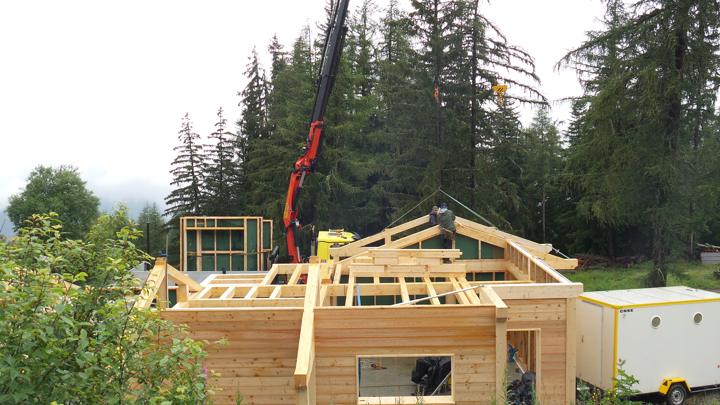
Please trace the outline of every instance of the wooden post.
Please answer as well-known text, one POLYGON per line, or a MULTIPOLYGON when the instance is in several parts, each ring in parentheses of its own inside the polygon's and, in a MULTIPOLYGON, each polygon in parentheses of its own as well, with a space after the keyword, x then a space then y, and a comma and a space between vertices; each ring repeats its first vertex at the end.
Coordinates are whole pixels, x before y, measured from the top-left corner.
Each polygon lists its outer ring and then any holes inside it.
POLYGON ((505 403, 506 399, 506 387, 507 383, 506 378, 507 356, 507 318, 496 318, 495 343, 496 343, 495 354, 496 358, 495 360, 496 364, 495 377, 496 386, 495 391, 497 403, 505 403))
POLYGON ((576 395, 576 332, 576 298, 568 298, 566 301, 566 371, 566 404, 574 404, 576 395))
POLYGON ((294 377, 297 396, 297 404, 315 404, 315 380, 314 376, 315 366, 314 358, 315 354, 314 341, 314 309, 317 303, 320 287, 320 270, 321 265, 313 264, 308 268, 308 282, 304 302, 304 308, 298 345, 298 352, 294 377))

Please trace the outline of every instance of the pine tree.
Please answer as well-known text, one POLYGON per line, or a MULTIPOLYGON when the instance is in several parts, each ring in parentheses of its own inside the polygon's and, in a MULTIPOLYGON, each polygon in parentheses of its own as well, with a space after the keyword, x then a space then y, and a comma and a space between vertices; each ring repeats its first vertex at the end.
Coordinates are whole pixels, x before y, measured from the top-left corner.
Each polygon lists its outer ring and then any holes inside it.
POLYGON ((237 138, 226 129, 227 121, 223 115, 223 109, 219 108, 217 114, 218 119, 215 125, 215 130, 209 135, 209 139, 215 142, 205 146, 208 160, 204 173, 205 183, 205 199, 203 209, 204 215, 236 215, 240 212, 241 202, 240 203, 242 176, 236 156, 236 150, 237 138))
POLYGON ((378 48, 378 82, 376 88, 377 96, 379 100, 378 117, 387 146, 378 159, 380 168, 386 176, 381 185, 387 195, 384 199, 385 211, 384 216, 388 218, 404 214, 406 210, 417 204, 417 200, 435 191, 435 183, 427 181, 429 166, 435 139, 434 102, 427 89, 432 87, 432 82, 418 59, 418 55, 412 47, 413 39, 412 23, 408 15, 395 0, 390 0, 381 21, 379 30, 382 34, 378 48))
POLYGON ((201 214, 203 195, 205 156, 199 135, 193 131, 192 125, 188 112, 182 119, 181 127, 178 137, 180 144, 173 149, 177 154, 171 165, 171 173, 173 177, 170 185, 175 187, 165 199, 167 206, 165 213, 174 219, 184 215, 197 215, 201 214))
POLYGON ((554 239, 554 233, 548 223, 554 223, 554 214, 560 214, 559 210, 563 196, 560 182, 563 165, 563 160, 560 134, 556 123, 551 119, 548 107, 541 107, 537 111, 530 126, 525 132, 525 142, 527 142, 528 155, 525 172, 526 177, 523 182, 525 206, 529 208, 529 220, 526 224, 527 230, 523 233, 532 239, 546 243, 554 239))
POLYGON ((268 52, 270 53, 272 62, 271 66, 271 70, 270 83, 273 83, 282 70, 287 66, 286 53, 283 49, 283 45, 279 41, 276 34, 272 38, 270 45, 268 47, 268 52))
POLYGON ((253 48, 245 73, 248 83, 244 89, 237 95, 241 97, 240 108, 241 106, 241 117, 237 124, 242 135, 248 139, 261 138, 267 135, 267 91, 268 89, 263 70, 260 66, 256 49, 253 48))

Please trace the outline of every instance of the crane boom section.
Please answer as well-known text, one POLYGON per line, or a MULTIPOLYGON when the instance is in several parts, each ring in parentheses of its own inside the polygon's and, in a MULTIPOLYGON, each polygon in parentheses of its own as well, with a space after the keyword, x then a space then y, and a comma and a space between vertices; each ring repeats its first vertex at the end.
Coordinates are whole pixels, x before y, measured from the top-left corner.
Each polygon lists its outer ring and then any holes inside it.
POLYGON ((299 249, 297 245, 295 232, 299 225, 297 208, 299 195, 306 175, 315 171, 317 166, 317 160, 324 132, 324 116, 327 105, 335 80, 342 51, 343 43, 347 28, 345 24, 348 8, 349 0, 339 0, 335 10, 334 18, 326 34, 326 40, 321 65, 320 74, 318 78, 314 103, 311 116, 309 133, 303 153, 295 162, 290 177, 283 216, 288 252, 293 263, 297 263, 301 261, 299 249))

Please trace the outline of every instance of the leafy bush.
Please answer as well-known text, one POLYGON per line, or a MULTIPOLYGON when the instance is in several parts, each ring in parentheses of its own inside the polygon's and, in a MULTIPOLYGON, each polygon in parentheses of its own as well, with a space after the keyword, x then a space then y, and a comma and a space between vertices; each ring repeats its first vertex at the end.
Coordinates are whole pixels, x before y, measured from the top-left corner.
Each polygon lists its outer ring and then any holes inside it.
POLYGON ((626 373, 622 368, 624 362, 620 362, 618 369, 618 374, 615 379, 615 386, 613 390, 609 391, 603 391, 596 389, 585 391, 578 399, 578 404, 597 405, 638 405, 642 403, 630 400, 628 398, 639 393, 638 391, 632 388, 638 381, 635 377, 626 373))
POLYGON ((0 243, 0 372, 0 403, 106 403, 195 404, 207 402, 209 393, 202 361, 205 355, 201 344, 185 337, 184 331, 170 322, 161 319, 156 311, 134 310, 132 303, 139 284, 128 270, 141 260, 142 254, 132 243, 140 235, 137 230, 124 227, 113 238, 88 242, 64 239, 61 234, 62 227, 55 214, 44 216, 32 216, 16 238, 7 243, 0 243))

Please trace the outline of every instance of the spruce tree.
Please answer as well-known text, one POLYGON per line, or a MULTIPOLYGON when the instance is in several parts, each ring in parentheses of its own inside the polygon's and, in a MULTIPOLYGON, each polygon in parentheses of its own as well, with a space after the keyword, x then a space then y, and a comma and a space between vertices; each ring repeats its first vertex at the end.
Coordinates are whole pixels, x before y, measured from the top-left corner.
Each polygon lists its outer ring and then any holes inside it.
POLYGON ((189 115, 187 112, 182 120, 178 138, 180 144, 173 149, 177 154, 171 165, 171 172, 173 178, 170 185, 175 187, 165 199, 167 206, 165 214, 175 219, 183 215, 200 215, 203 201, 203 192, 205 160, 205 155, 200 137, 193 129, 189 115))
POLYGON ((218 120, 215 124, 215 130, 209 135, 209 139, 215 141, 211 144, 206 145, 207 163, 204 173, 205 183, 205 198, 203 212, 207 215, 236 215, 240 213, 241 184, 242 176, 236 156, 236 147, 237 141, 236 136, 227 130, 227 121, 223 115, 222 106, 217 113, 218 120))

